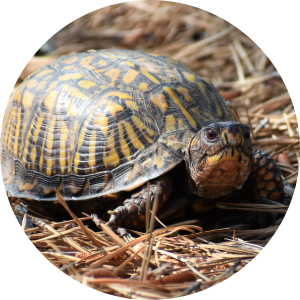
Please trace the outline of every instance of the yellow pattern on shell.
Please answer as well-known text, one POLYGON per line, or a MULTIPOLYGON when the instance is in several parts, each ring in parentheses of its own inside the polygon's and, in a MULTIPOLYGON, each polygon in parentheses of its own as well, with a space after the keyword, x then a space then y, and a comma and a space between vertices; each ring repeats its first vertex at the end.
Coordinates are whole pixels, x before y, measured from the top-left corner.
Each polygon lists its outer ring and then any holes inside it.
POLYGON ((139 73, 139 72, 133 69, 129 69, 124 75, 123 77, 123 81, 125 84, 129 84, 134 81, 136 77, 139 73))
POLYGON ((90 114, 84 123, 85 126, 82 126, 81 130, 79 134, 77 145, 78 152, 80 150, 81 146, 82 146, 85 139, 85 136, 88 124, 89 124, 92 118, 92 114, 90 114))
POLYGON ((155 136, 155 131, 154 131, 151 129, 147 127, 146 128, 147 133, 151 136, 155 136))
POLYGON ((144 150, 145 148, 143 144, 138 138, 133 128, 130 123, 123 121, 122 123, 124 124, 126 132, 127 132, 128 137, 133 145, 137 150, 141 149, 144 150))
POLYGON ((46 90, 46 92, 50 92, 57 86, 58 82, 57 81, 53 81, 53 83, 52 81, 46 90))
POLYGON ((166 123, 165 128, 166 126, 166 132, 168 132, 175 131, 176 129, 175 123, 176 123, 175 119, 173 115, 170 115, 165 117, 166 123))
POLYGON ((177 92, 181 93, 188 102, 191 102, 192 100, 192 98, 191 98, 187 89, 183 87, 178 87, 177 90, 177 92))
POLYGON ((134 63, 131 62, 127 60, 123 62, 126 63, 128 66, 133 67, 135 66, 134 63))
POLYGON ((160 95, 156 95, 151 98, 151 103, 152 101, 155 105, 156 106, 164 113, 168 110, 168 105, 165 99, 165 96, 162 94, 158 94, 160 95))
POLYGON ((87 99, 88 97, 84 94, 78 89, 73 87, 69 87, 68 85, 63 85, 63 90, 68 91, 69 95, 75 98, 87 99))
POLYGON ((47 96, 44 101, 44 105, 48 108, 49 111, 52 111, 55 105, 56 100, 57 96, 57 91, 51 91, 47 96))
POLYGON ((74 173, 78 173, 78 167, 80 160, 80 156, 78 150, 75 154, 74 159, 74 173))
POLYGON ((148 86, 147 83, 143 82, 141 82, 138 87, 140 89, 138 90, 144 91, 148 90, 148 86))
POLYGON ((18 108, 17 118, 17 122, 15 134, 15 142, 13 146, 14 146, 14 154, 17 155, 18 155, 18 140, 20 132, 19 129, 20 131, 21 119, 21 107, 18 108))
POLYGON ((111 80, 111 81, 110 85, 113 86, 114 86, 115 82, 118 78, 120 74, 120 69, 116 68, 114 69, 112 69, 106 72, 105 75, 109 77, 111 80))
POLYGON ((154 163, 157 167, 158 169, 162 168, 164 164, 164 160, 163 157, 155 156, 154 159, 154 163))
MULTIPOLYGON (((67 112, 70 117, 77 116, 80 112, 79 108, 77 107, 72 103, 70 103, 72 104, 67 107, 67 112)), ((76 128, 74 126, 73 130, 74 128, 74 132, 76 128)))
POLYGON ((108 63, 104 60, 99 60, 98 63, 98 65, 102 66, 106 66, 107 64, 108 63))
MULTIPOLYGON (((141 171, 139 165, 140 164, 134 164, 133 169, 132 167, 131 173, 130 171, 126 178, 126 182, 128 183, 134 179, 135 179, 134 185, 134 189, 135 188, 141 185, 141 184, 137 179, 136 181, 136 176, 141 173, 141 171)), ((126 191, 129 191, 133 189, 131 189, 126 189, 126 191)))
POLYGON ((118 122, 119 137, 119 141, 121 149, 121 150, 123 154, 127 159, 128 161, 131 160, 129 147, 124 138, 123 131, 123 126, 119 123, 118 122))
POLYGON ((33 142, 36 143, 38 139, 40 131, 40 129, 42 125, 44 118, 43 114, 42 116, 41 116, 36 120, 35 121, 36 126, 34 131, 33 134, 33 142))
POLYGON ((171 78, 160 75, 158 75, 159 78, 165 82, 170 82, 173 80, 171 78))
POLYGON ((108 126, 108 119, 105 115, 100 112, 95 116, 94 123, 94 124, 99 126, 100 128, 100 129, 105 136, 107 136, 108 130, 109 129, 108 126))
POLYGON ((86 68, 87 69, 95 69, 95 67, 90 65, 90 64, 93 60, 96 57, 92 56, 86 56, 81 60, 82 61, 78 64, 86 68))
POLYGON ((45 86, 47 82, 48 81, 43 81, 39 83, 37 89, 37 91, 42 90, 45 86))
POLYGON ((62 174, 65 174, 65 170, 67 157, 66 150, 67 152, 66 145, 66 141, 67 141, 69 137, 68 132, 69 134, 69 129, 67 125, 63 122, 62 123, 60 126, 60 133, 59 156, 59 162, 62 174))
POLYGON ((147 142, 153 144, 151 143, 155 143, 154 142, 149 136, 144 133, 145 130, 149 130, 149 128, 147 128, 143 122, 136 116, 132 116, 131 118, 135 126, 140 130, 144 137, 147 141, 147 142))
POLYGON ((141 68, 149 70, 151 72, 159 74, 162 72, 159 70, 161 67, 159 65, 151 63, 148 61, 146 62, 141 62, 140 64, 141 68))
POLYGON ((157 84, 161 83, 152 75, 148 72, 147 68, 144 67, 140 67, 141 73, 147 77, 148 79, 157 84))
POLYGON ((115 116, 117 112, 124 111, 124 110, 123 106, 119 105, 112 101, 108 101, 105 108, 112 116, 115 116))
POLYGON ((54 130, 56 119, 54 118, 53 117, 50 121, 49 125, 48 132, 46 140, 46 144, 47 150, 51 151, 53 147, 54 135, 54 130))
POLYGON ((79 57, 72 57, 64 61, 63 62, 63 63, 70 64, 74 63, 78 58, 79 57))
POLYGON ((228 106, 227 108, 225 101, 218 101, 222 103, 218 104, 221 105, 223 109, 223 111, 225 114, 227 119, 230 120, 231 118, 231 116, 228 110, 228 106))
POLYGON ((126 105, 132 109, 135 109, 133 110, 138 111, 138 107, 137 107, 136 103, 130 100, 126 100, 126 105))
POLYGON ((36 157, 36 146, 34 146, 31 150, 30 154, 30 158, 33 163, 35 163, 36 157))
POLYGON ((195 76, 194 74, 186 72, 183 72, 184 75, 187 80, 192 83, 196 83, 195 76))
MULTIPOLYGON (((50 120, 49 128, 48 130, 46 146, 48 151, 52 151, 54 138, 54 129, 56 120, 54 118, 50 120)), ((54 170, 52 170, 53 164, 53 158, 49 157, 47 157, 46 159, 45 157, 47 167, 46 170, 46 174, 50 176, 51 174, 52 176, 54 170)))
POLYGON ((93 115, 91 114, 89 114, 85 122, 84 121, 84 126, 82 126, 81 130, 79 133, 77 144, 77 150, 75 154, 74 165, 74 172, 77 173, 78 173, 78 169, 77 168, 79 164, 80 160, 79 152, 81 147, 82 146, 85 139, 85 136, 88 124, 90 124, 90 122, 92 118, 93 115))
POLYGON ((102 56, 105 56, 112 59, 117 60, 118 60, 118 58, 110 54, 106 53, 102 53, 102 56))
POLYGON ((83 77, 83 74, 81 73, 74 73, 72 74, 66 74, 59 77, 59 80, 62 81, 66 81, 70 79, 79 79, 83 77))
POLYGON ((104 150, 103 155, 103 162, 106 168, 111 167, 116 167, 119 163, 119 156, 115 148, 115 141, 114 132, 112 129, 111 133, 107 139, 107 144, 110 149, 110 151, 106 152, 104 150))
POLYGON ((38 81, 34 79, 30 79, 27 83, 27 87, 30 88, 36 87, 38 85, 38 81))
POLYGON ((94 129, 91 133, 89 144, 89 154, 88 165, 91 167, 95 167, 96 165, 95 153, 96 145, 96 136, 97 138, 96 132, 94 129))
POLYGON ((50 73, 53 73, 54 71, 55 70, 48 69, 46 70, 44 70, 39 73, 37 73, 36 77, 38 77, 38 78, 50 73))
POLYGON ((197 125, 195 121, 192 117, 183 106, 179 100, 176 96, 172 89, 169 87, 166 86, 162 88, 168 93, 171 98, 180 109, 187 119, 192 126, 193 128, 197 129, 197 125))
POLYGON ((204 97, 208 106, 210 106, 211 102, 210 104, 210 100, 207 94, 204 84, 200 82, 198 82, 197 85, 200 89, 202 93, 202 94, 204 97))
POLYGON ((174 78, 175 79, 179 77, 176 76, 176 72, 172 69, 169 69, 165 70, 165 71, 168 77, 174 78))
POLYGON ((199 116, 200 116, 200 110, 199 112, 198 108, 192 108, 191 111, 195 114, 199 116))
POLYGON ((209 112, 207 111, 202 111, 201 114, 203 119, 206 121, 215 119, 215 116, 209 112))
POLYGON ((89 80, 81 80, 78 82, 78 86, 80 86, 82 88, 88 89, 95 86, 96 84, 96 83, 89 80))
POLYGON ((107 93, 108 94, 103 95, 101 103, 105 104, 108 98, 112 96, 116 96, 122 99, 132 99, 132 98, 129 94, 117 91, 111 91, 107 93))
POLYGON ((29 92, 25 91, 22 98, 22 103, 24 107, 28 108, 32 107, 32 103, 34 98, 34 94, 29 92))
POLYGON ((184 121, 180 118, 177 119, 178 125, 178 129, 180 130, 187 129, 187 128, 183 122, 184 121))
POLYGON ((73 66, 75 65, 69 65, 71 66, 66 66, 63 68, 61 69, 64 70, 77 70, 79 69, 73 66))
POLYGON ((217 113, 218 117, 222 117, 223 114, 219 103, 218 103, 216 98, 214 94, 211 94, 211 97, 215 103, 216 109, 217 109, 217 113))
POLYGON ((24 165, 27 165, 26 158, 28 154, 29 140, 29 136, 30 136, 28 132, 27 137, 27 138, 25 142, 25 148, 24 146, 22 161, 24 165))

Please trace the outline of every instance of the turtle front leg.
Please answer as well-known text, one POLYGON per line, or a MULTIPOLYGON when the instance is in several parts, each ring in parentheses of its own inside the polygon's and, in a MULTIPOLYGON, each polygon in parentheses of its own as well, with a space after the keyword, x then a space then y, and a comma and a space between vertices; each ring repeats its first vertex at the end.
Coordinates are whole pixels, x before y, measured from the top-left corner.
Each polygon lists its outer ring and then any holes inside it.
POLYGON ((160 209, 169 197, 172 191, 172 181, 167 176, 163 176, 154 181, 150 181, 150 186, 149 191, 146 184, 141 187, 140 191, 132 195, 131 198, 124 201, 122 206, 117 207, 115 210, 107 212, 112 215, 106 225, 114 227, 136 228, 145 226, 146 216, 145 218, 146 211, 146 207, 147 197, 150 196, 150 209, 152 209, 155 197, 157 196, 158 205, 156 209, 160 209))
POLYGON ((259 150, 253 150, 252 153, 253 158, 251 171, 248 181, 252 188, 255 194, 262 197, 270 199, 277 202, 283 200, 284 196, 284 186, 280 169, 279 167, 272 157, 264 153, 259 150))

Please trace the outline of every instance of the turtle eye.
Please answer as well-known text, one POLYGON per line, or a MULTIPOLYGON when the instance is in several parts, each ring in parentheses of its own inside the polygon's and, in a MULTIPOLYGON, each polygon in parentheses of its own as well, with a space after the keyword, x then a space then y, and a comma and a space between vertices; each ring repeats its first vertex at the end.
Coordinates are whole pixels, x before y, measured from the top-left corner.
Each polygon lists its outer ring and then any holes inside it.
POLYGON ((217 134, 214 130, 210 129, 208 131, 207 129, 206 135, 208 139, 212 140, 216 138, 217 136, 217 134))
POLYGON ((245 140, 246 139, 249 139, 250 137, 250 133, 248 130, 244 135, 245 140))

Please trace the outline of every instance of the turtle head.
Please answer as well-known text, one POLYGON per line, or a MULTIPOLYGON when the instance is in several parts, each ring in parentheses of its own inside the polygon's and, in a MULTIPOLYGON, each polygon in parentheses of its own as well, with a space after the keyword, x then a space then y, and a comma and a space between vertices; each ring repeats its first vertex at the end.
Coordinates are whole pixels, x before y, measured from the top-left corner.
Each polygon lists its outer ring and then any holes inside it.
POLYGON ((198 196, 210 198, 216 198, 227 195, 236 189, 240 189, 250 174, 252 159, 252 151, 250 134, 250 130, 248 125, 236 122, 229 121, 227 122, 218 122, 211 124, 197 132, 190 141, 185 152, 185 159, 190 176, 196 186, 195 192, 198 196))

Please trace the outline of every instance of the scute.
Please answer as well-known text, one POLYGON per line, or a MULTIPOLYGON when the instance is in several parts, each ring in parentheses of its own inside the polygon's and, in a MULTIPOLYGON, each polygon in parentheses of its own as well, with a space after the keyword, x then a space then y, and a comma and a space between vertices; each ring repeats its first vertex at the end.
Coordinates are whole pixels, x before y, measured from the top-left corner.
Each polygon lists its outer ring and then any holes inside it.
POLYGON ((182 161, 182 149, 186 146, 190 137, 204 126, 216 121, 234 120, 226 104, 215 88, 194 74, 182 64, 164 56, 156 56, 135 51, 115 49, 111 50, 90 51, 63 56, 28 77, 11 96, 5 113, 1 136, 2 150, 2 172, 6 188, 11 195, 26 199, 41 200, 55 200, 54 188, 58 189, 67 200, 90 199, 134 188, 169 171, 182 161))

